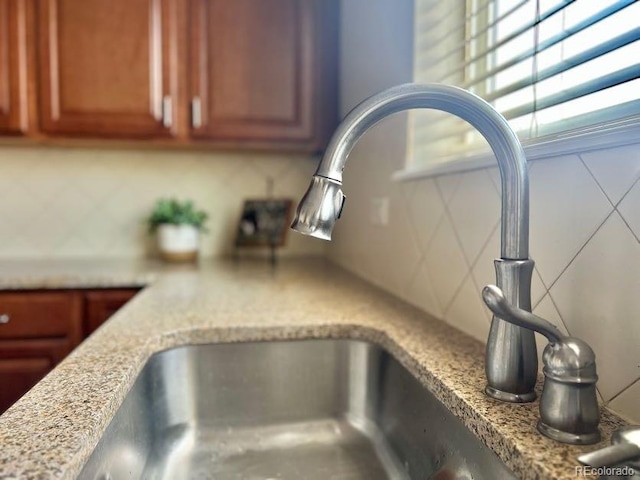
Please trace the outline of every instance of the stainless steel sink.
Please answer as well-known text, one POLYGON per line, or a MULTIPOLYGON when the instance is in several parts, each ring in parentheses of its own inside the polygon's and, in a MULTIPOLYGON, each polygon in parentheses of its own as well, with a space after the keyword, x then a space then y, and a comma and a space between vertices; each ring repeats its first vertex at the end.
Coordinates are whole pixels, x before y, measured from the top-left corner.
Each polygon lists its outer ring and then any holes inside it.
POLYGON ((315 479, 492 479, 515 478, 494 453, 488 449, 396 360, 382 349, 366 342, 346 340, 310 340, 302 341, 204 345, 180 347, 154 355, 145 366, 80 475, 84 479, 118 480, 123 479, 214 479, 218 480, 315 479))

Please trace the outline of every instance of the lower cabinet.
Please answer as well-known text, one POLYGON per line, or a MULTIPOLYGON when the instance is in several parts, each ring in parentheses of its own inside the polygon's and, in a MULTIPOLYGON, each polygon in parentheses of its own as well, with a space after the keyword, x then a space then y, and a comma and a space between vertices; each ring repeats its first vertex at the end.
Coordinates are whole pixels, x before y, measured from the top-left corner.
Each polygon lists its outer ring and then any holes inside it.
POLYGON ((0 292, 0 415, 51 370, 71 351, 137 293, 139 288, 124 289, 55 291, 22 291, 0 292))
POLYGON ((73 348, 71 341, 61 339, 53 339, 49 340, 12 340, 0 342, 0 414, 10 406, 39 381, 63 359, 73 348))
POLYGON ((82 294, 77 291, 20 291, 16 292, 0 292, 0 341, 13 341, 39 338, 46 339, 64 339, 75 345, 80 343, 82 335, 82 294))
POLYGON ((83 330, 85 338, 92 333, 134 296, 139 291, 136 289, 115 289, 113 290, 98 290, 86 292, 84 296, 84 319, 83 330))

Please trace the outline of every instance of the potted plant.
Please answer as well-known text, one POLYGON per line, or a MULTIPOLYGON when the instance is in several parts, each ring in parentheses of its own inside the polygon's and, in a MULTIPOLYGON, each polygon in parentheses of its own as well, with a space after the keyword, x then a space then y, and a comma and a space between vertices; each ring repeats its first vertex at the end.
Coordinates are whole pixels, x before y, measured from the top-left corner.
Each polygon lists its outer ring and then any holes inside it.
POLYGON ((158 245, 161 255, 164 260, 176 262, 187 261, 194 261, 198 255, 200 233, 204 231, 204 224, 208 217, 206 212, 196 209, 192 201, 187 200, 183 201, 162 198, 157 201, 151 214, 147 220, 150 233, 157 233, 158 245))

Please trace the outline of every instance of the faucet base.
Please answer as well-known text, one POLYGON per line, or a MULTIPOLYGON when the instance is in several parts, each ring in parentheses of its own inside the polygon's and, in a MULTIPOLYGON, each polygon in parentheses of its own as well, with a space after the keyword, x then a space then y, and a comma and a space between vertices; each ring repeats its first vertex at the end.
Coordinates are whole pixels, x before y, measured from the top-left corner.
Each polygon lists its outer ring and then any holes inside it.
POLYGON ((534 401, 536 398, 536 394, 534 391, 521 394, 516 394, 509 392, 505 392, 497 389, 489 385, 487 385, 485 389, 485 393, 489 396, 498 400, 506 402, 517 403, 528 403, 534 401))
MULTIPOLYGON (((505 402, 520 403, 531 402, 536 398, 535 389, 538 371, 536 345, 533 331, 510 323, 494 315, 492 320, 486 347, 485 368, 488 386, 486 392, 489 396, 505 402)), ((531 279, 535 263, 530 259, 519 260, 511 259, 496 259, 495 263, 497 285, 501 289, 510 304, 531 312, 531 279)))
POLYGON ((566 432, 553 428, 539 420, 537 426, 538 431, 545 436, 554 440, 564 443, 576 445, 587 445, 597 443, 602 439, 598 428, 595 432, 580 434, 575 434, 566 432))

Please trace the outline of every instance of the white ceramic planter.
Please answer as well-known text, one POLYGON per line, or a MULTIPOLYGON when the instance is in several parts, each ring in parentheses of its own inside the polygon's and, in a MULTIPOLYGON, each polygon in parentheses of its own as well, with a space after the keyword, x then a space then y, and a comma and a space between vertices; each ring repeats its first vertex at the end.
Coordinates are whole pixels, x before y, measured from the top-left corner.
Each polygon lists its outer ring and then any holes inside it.
POLYGON ((180 225, 164 224, 159 226, 157 232, 158 244, 161 255, 166 261, 192 261, 197 258, 199 247, 199 239, 200 233, 199 229, 191 225, 180 225))

